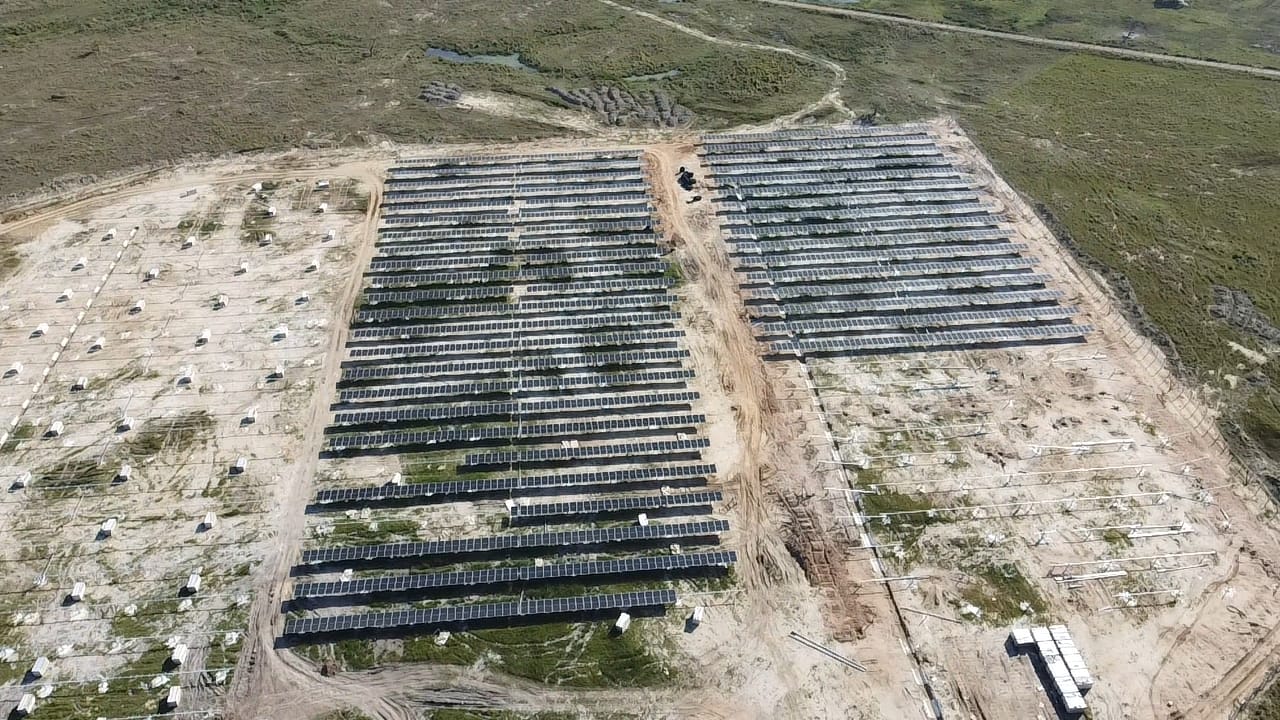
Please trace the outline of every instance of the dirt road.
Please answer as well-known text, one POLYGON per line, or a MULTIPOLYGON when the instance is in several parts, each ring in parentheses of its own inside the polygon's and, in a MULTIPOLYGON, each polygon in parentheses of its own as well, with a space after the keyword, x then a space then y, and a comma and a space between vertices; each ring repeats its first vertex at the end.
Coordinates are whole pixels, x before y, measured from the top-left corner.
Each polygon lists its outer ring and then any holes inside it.
POLYGON ((897 16, 851 9, 823 6, 791 0, 756 0, 763 3, 814 12, 849 17, 868 21, 959 33, 1056 49, 1085 52, 1127 59, 1198 67, 1252 75, 1269 79, 1280 79, 1280 70, 1209 60, 1073 41, 1053 39, 1008 32, 988 30, 946 23, 919 20, 897 16))

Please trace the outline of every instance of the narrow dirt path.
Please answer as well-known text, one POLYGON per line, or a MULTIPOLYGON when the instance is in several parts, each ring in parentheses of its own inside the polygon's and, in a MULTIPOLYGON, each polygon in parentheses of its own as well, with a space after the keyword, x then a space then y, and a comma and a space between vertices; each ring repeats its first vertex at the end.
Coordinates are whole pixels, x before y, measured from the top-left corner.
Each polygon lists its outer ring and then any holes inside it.
POLYGON ((783 122, 809 114, 822 107, 829 105, 848 115, 849 111, 844 105, 841 98, 841 91, 847 78, 847 72, 843 66, 828 58, 801 50, 761 43, 725 39, 711 35, 669 19, 610 0, 597 1, 614 8, 661 24, 680 32, 710 43, 725 46, 779 53, 794 57, 825 68, 832 72, 835 78, 828 92, 821 98, 789 116, 781 118, 774 123, 783 122))
POLYGON ((859 10, 818 5, 792 0, 755 0, 762 3, 819 13, 849 17, 867 21, 945 31, 1062 50, 1078 51, 1127 59, 1199 67, 1251 75, 1269 79, 1280 79, 1280 70, 1152 52, 1074 41, 1054 39, 1001 31, 996 31, 946 23, 922 20, 859 10))

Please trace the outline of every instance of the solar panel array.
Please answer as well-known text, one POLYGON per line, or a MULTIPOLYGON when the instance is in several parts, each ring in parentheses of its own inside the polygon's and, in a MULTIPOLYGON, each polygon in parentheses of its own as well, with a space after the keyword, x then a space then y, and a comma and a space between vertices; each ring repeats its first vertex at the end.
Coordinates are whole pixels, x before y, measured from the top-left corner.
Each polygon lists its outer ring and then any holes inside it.
MULTIPOLYGON (((324 452, 328 456, 392 455, 402 474, 319 490, 313 506, 318 528, 333 527, 333 536, 321 531, 302 553, 294 598, 351 597, 347 605, 367 603, 374 596, 419 591, 463 597, 522 589, 523 583, 631 582, 646 578, 663 584, 675 573, 724 571, 737 557, 727 551, 671 552, 669 546, 717 545, 728 523, 707 517, 723 495, 706 487, 717 471, 701 457, 710 442, 699 434, 704 423, 671 290, 676 277, 666 264, 638 151, 560 153, 555 155, 433 158, 408 161, 390 170, 383 197, 382 224, 351 330, 324 452), (488 513, 506 529, 481 537, 468 537, 466 518, 488 513), (433 505, 431 521, 393 523, 393 536, 375 535, 381 518, 410 519, 426 504, 433 505), (435 566, 431 572, 386 577, 375 569, 384 565, 435 566), (605 560, 576 558, 601 547, 622 555, 605 560), (350 545, 351 537, 379 537, 378 544, 350 545), (370 533, 339 533, 346 525, 366 525, 370 533), (456 522, 438 523, 439 513, 459 512, 456 522), (592 526, 603 516, 611 520, 607 527, 592 526)), ((288 622, 285 634, 303 636, 376 629, 404 632, 478 620, 533 622, 566 613, 669 605, 675 594, 661 585, 652 591, 519 603, 477 603, 372 614, 312 617, 288 622)), ((929 192, 963 192, 937 184, 929 192)))
POLYGON ((667 573, 706 568, 727 567, 737 561, 736 553, 732 551, 715 551, 664 555, 649 555, 610 560, 552 563, 539 565, 531 564, 449 572, 388 575, 344 581, 301 583, 294 587, 293 598, 330 598, 427 592, 453 588, 503 585, 616 575, 636 575, 644 573, 667 573))
POLYGON ((514 619, 547 619, 608 611, 668 607, 676 602, 676 593, 668 589, 599 595, 494 603, 481 603, 399 611, 294 619, 286 622, 283 634, 287 636, 334 635, 394 630, 411 630, 423 631, 444 626, 466 625, 484 621, 508 621, 514 619))
POLYGON ((771 355, 899 353, 931 348, 1081 341, 1091 328, 1073 323, 1075 308, 1060 306, 1061 294, 1046 287, 1049 277, 1035 272, 1036 260, 1025 256, 1027 246, 1012 242, 1013 233, 968 177, 958 171, 924 126, 865 127, 847 126, 752 134, 707 136, 699 151, 713 178, 719 215, 759 334, 771 355))

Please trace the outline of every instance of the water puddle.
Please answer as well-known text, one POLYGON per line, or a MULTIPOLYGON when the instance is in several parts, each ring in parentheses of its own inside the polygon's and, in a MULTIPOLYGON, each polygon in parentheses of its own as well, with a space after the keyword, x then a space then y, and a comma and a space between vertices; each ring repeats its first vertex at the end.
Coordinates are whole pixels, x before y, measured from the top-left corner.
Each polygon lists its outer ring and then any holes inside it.
POLYGON ((504 55, 467 55, 439 48, 427 48, 426 53, 427 57, 457 64, 480 64, 499 65, 532 72, 538 72, 537 69, 523 63, 518 54, 504 55))
POLYGON ((656 81, 678 77, 682 72, 678 69, 674 69, 669 71, 645 75, 630 76, 623 78, 624 81, 631 82, 643 82, 656 81))

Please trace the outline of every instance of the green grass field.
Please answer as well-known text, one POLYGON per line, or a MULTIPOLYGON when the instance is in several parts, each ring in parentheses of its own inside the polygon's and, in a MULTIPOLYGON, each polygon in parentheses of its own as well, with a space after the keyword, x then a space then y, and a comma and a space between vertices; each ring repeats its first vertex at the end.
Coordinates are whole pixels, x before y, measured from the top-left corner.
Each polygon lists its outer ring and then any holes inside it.
POLYGON ((855 3, 836 0, 821 0, 821 4, 905 16, 919 19, 1052 38, 1119 46, 1140 50, 1269 67, 1280 67, 1280 5, 1266 0, 1192 0, 1190 6, 1179 10, 1160 8, 1151 0, 1074 0, 1068 4, 1046 0, 859 0, 855 3))
POLYGON ((555 103, 548 86, 571 88, 607 85, 663 89, 708 127, 762 120, 793 111, 822 94, 831 72, 777 53, 726 48, 683 35, 591 0, 488 1, 482 10, 466 0, 440 0, 427 6, 340 3, 332 0, 149 1, 95 0, 88 2, 9 2, 0 16, 0 150, 0 196, 31 191, 59 175, 94 175, 206 153, 298 146, 362 145, 385 139, 405 142, 528 139, 567 134, 567 130, 540 122, 430 105, 416 98, 423 84, 437 79, 468 89, 555 103), (516 53, 539 72, 483 64, 456 64, 426 57, 429 46, 469 53, 516 53), (680 69, 678 77, 649 81, 623 79, 680 69))

